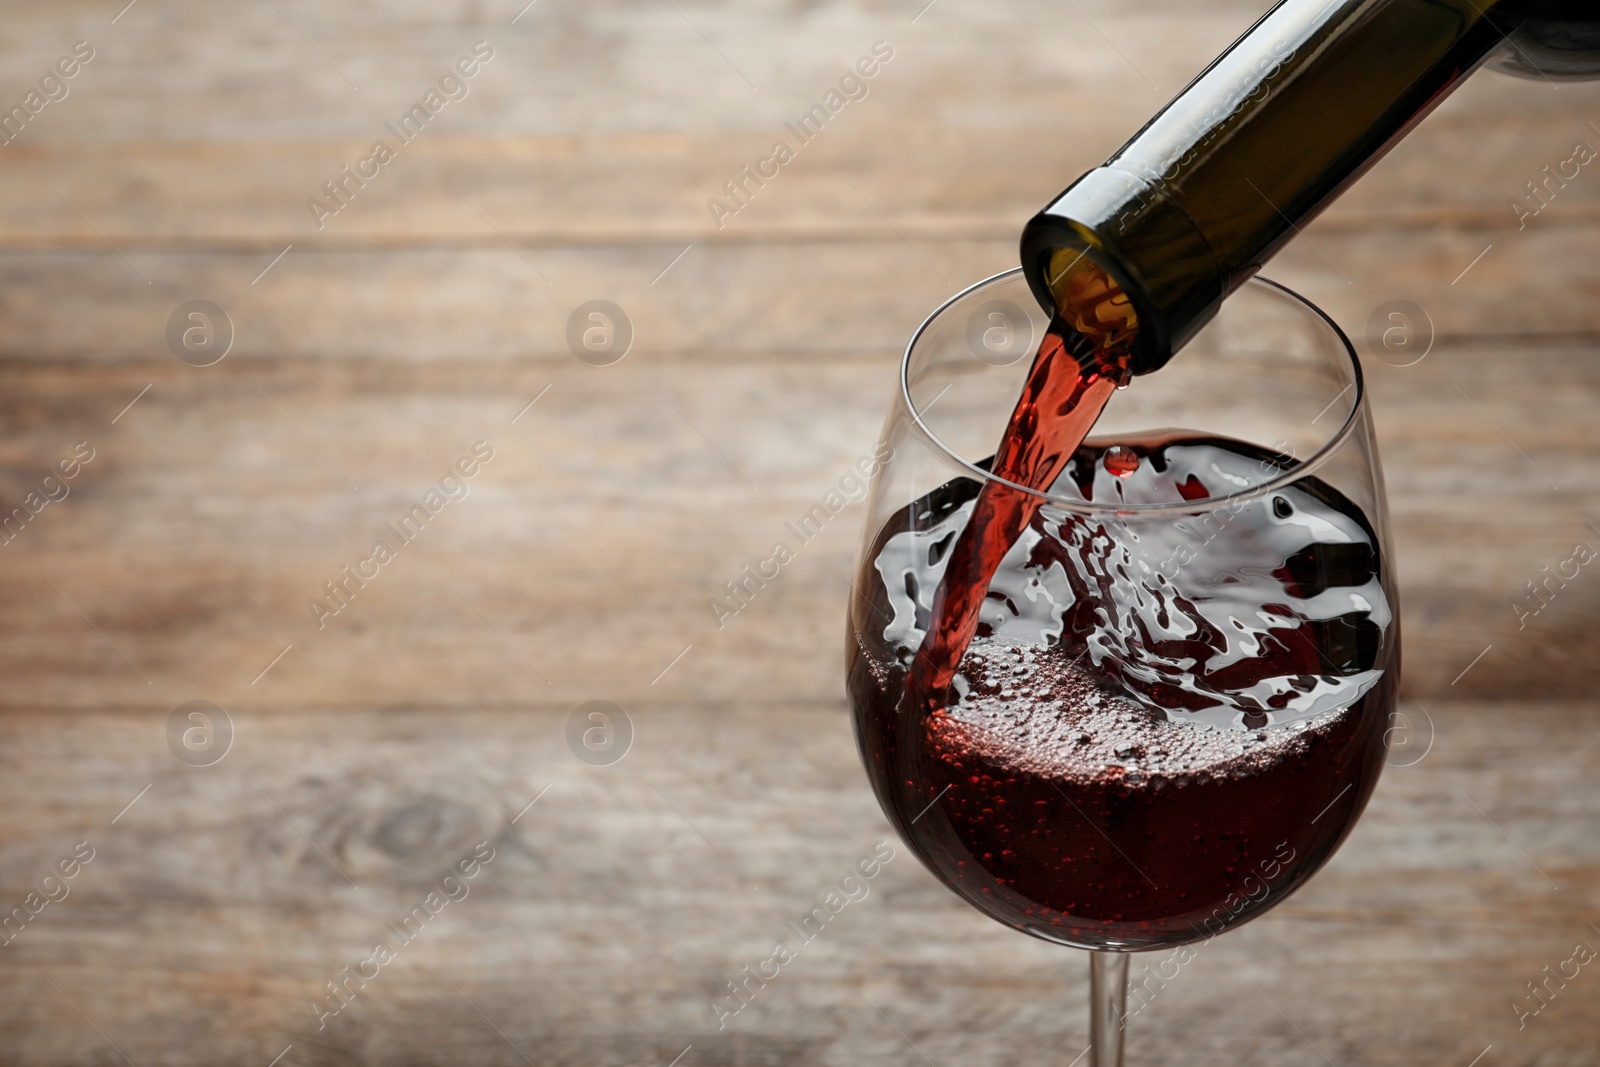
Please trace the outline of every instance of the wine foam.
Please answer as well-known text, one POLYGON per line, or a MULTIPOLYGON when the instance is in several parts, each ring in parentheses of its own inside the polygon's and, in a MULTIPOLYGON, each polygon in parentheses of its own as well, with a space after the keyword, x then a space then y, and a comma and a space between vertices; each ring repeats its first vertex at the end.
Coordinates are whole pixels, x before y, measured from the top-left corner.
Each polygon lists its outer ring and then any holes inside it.
POLYGON ((1171 718, 1163 711, 1104 689, 1059 647, 1020 647, 980 640, 969 648, 957 686, 961 697, 929 723, 930 738, 943 755, 964 761, 974 758, 1007 774, 1025 774, 1079 784, 1121 782, 1129 787, 1164 788, 1206 779, 1251 777, 1306 751, 1309 736, 1329 729, 1346 711, 1341 709, 1272 729, 1240 730, 1171 718))

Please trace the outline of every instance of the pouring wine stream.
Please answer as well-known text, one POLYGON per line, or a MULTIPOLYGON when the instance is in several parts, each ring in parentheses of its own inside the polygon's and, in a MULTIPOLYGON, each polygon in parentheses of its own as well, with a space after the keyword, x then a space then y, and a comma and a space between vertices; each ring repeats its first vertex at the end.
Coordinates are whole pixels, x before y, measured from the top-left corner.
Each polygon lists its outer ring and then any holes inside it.
POLYGON ((985 482, 970 518, 951 551, 949 562, 933 599, 930 624, 906 680, 906 708, 933 714, 942 708, 961 659, 976 633, 981 606, 1000 561, 1034 518, 1050 488, 1089 433, 1116 389, 1126 384, 1137 323, 1130 301, 1107 273, 1080 255, 1052 283, 1061 305, 1039 347, 1021 395, 1009 419, 990 469, 995 480, 985 482))

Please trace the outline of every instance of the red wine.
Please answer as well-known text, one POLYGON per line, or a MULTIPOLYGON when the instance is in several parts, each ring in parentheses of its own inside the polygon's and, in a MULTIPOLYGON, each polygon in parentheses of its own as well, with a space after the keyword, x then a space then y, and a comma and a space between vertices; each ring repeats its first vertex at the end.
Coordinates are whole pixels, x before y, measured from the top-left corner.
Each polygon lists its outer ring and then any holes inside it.
MULTIPOLYGON (((1309 877, 1343 839, 1376 782, 1397 673, 1398 628, 1384 589, 1378 535, 1359 507, 1310 476, 1268 495, 1175 517, 1110 512, 1085 515, 1033 505, 1014 538, 986 542, 978 483, 958 478, 893 516, 876 538, 859 580, 849 681, 861 751, 880 802, 912 849, 950 887, 990 917, 1043 937, 1085 947, 1152 947, 1196 940, 1261 912, 1309 877), (964 540, 996 564, 974 598, 972 637, 938 697, 912 693, 948 587, 964 540)), ((1215 437, 1171 436, 1079 446, 1062 465, 1051 493, 1102 503, 1197 502, 1273 478, 1291 462, 1248 444, 1215 437)))

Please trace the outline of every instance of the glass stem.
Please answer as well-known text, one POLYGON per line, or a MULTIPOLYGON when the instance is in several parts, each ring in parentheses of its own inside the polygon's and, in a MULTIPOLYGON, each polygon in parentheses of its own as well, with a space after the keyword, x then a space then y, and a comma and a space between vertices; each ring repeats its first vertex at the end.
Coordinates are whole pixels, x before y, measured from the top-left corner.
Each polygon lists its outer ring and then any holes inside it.
POLYGON ((1110 951, 1092 951, 1090 962, 1090 1033, 1091 1045, 1088 1067, 1122 1067, 1125 1011, 1129 961, 1127 953, 1110 951))

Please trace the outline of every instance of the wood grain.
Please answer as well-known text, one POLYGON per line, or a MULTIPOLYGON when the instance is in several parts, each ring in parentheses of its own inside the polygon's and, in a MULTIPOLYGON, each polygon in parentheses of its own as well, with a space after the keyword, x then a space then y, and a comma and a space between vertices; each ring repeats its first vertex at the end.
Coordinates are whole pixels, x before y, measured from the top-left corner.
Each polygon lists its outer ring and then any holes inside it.
MULTIPOLYGON (((13 101, 76 39, 92 40, 97 56, 0 157, 0 515, 83 441, 95 458, 0 554, 0 907, 16 907, 79 841, 96 855, 0 954, 0 1064, 332 1064, 751 1065, 1072 1063, 1086 1041, 1084 960, 987 924, 901 853, 851 909, 722 1030, 708 1004, 847 868, 890 834, 860 773, 842 697, 843 596, 862 514, 845 511, 741 614, 720 630, 706 602, 874 444, 906 337, 956 288, 1014 265, 1016 232, 1033 209, 1110 151, 1267 6, 1261 1, 742 4, 509 2, 215 5, 75 2, 10 11, 0 29, 0 102, 13 101), (496 53, 458 100, 320 230, 305 203, 476 40, 496 53), (720 229, 705 205, 878 39, 896 51, 859 99, 720 229), (479 440, 495 455, 414 543, 321 629, 306 605, 479 440), (496 858, 322 1029, 313 1000, 481 841, 496 858), (607 368, 579 363, 564 338, 574 308, 601 296, 624 307, 636 331, 628 357, 607 368), (164 336, 175 308, 193 298, 221 304, 235 333, 227 358, 202 369, 175 360, 164 336), (591 768, 566 747, 568 715, 591 698, 621 704, 636 732, 622 763, 591 768), (229 710, 234 746, 214 767, 180 763, 165 737, 175 707, 202 698, 229 710)), ((1600 88, 1478 76, 1271 264, 1271 273, 1325 306, 1363 349, 1393 510, 1406 646, 1405 708, 1435 734, 1420 764, 1390 767, 1364 819, 1326 870, 1280 909, 1206 948, 1133 1019, 1129 1064, 1592 1064, 1599 979, 1586 969, 1521 1030, 1512 1003, 1580 941, 1600 947, 1591 638, 1600 622, 1600 578, 1585 572, 1524 627, 1513 608, 1543 567, 1600 538, 1599 179, 1587 170, 1523 228, 1511 203, 1543 167, 1600 138, 1600 88), (1393 367, 1364 342, 1369 317, 1395 298, 1423 307, 1436 337, 1421 363, 1393 367)))

